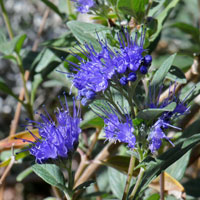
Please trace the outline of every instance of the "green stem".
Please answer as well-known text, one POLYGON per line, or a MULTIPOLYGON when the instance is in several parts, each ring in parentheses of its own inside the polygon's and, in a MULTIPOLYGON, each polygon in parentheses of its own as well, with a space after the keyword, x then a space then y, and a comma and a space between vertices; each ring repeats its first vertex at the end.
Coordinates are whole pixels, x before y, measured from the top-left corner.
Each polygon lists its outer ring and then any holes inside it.
MULTIPOLYGON (((27 103, 28 106, 25 106, 26 110, 27 108, 27 112, 28 112, 30 117, 33 118, 32 106, 30 109, 30 105, 31 107, 29 95, 26 85, 26 82, 24 74, 24 70, 22 60, 19 54, 17 52, 16 55, 17 64, 19 68, 21 75, 23 83, 24 91, 25 91, 25 95, 27 103)), ((0 0, 0 5, 2 10, 2 14, 8 31, 9 36, 11 40, 14 38, 14 35, 9 18, 3 2, 3 0, 0 0)), ((24 106, 25 104, 20 101, 24 106)))
POLYGON ((65 196, 67 200, 72 200, 71 196, 67 193, 69 192, 64 191, 65 196))
POLYGON ((67 2, 68 14, 71 15, 73 14, 70 0, 67 0, 67 2))
POLYGON ((129 198, 129 199, 133 199, 134 198, 140 184, 145 171, 144 168, 141 167, 140 170, 136 183, 132 192, 129 198))
POLYGON ((2 14, 7 28, 9 35, 10 39, 13 39, 14 36, 10 21, 8 17, 8 15, 4 5, 3 0, 0 0, 1 10, 2 8, 2 14))
POLYGON ((127 198, 128 193, 130 185, 131 180, 133 173, 133 172, 135 165, 135 157, 133 156, 132 155, 129 163, 129 166, 127 178, 125 187, 122 200, 126 200, 127 198))
POLYGON ((68 173, 68 189, 71 191, 73 188, 73 182, 75 182, 71 179, 73 179, 71 167, 72 167, 72 162, 73 161, 69 160, 69 165, 67 169, 68 173))

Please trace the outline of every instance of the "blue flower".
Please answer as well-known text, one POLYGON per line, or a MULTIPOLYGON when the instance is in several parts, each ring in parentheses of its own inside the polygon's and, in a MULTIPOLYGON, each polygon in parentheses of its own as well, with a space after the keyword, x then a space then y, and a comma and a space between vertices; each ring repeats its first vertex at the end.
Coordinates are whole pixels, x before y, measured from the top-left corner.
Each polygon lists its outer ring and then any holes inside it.
POLYGON ((162 144, 162 139, 166 139, 167 140, 174 146, 174 145, 170 140, 165 134, 163 131, 164 128, 168 127, 172 127, 180 130, 179 128, 171 125, 167 123, 162 119, 158 119, 158 120, 152 127, 150 133, 148 137, 148 139, 150 142, 149 148, 153 154, 156 150, 158 150, 162 144))
POLYGON ((163 86, 161 86, 159 92, 158 96, 155 100, 151 98, 151 88, 149 88, 150 97, 150 101, 151 101, 149 105, 150 108, 163 108, 172 103, 176 103, 176 107, 173 111, 169 111, 163 112, 161 116, 159 118, 154 124, 151 129, 150 132, 148 139, 150 143, 149 148, 153 154, 157 149, 159 149, 162 144, 162 139, 166 139, 167 140, 173 145, 173 144, 170 140, 165 134, 163 130, 171 127, 176 129, 181 130, 181 129, 177 127, 170 124, 172 120, 178 117, 187 113, 188 113, 189 109, 186 104, 185 101, 186 100, 188 96, 183 100, 182 101, 177 97, 175 93, 177 85, 175 82, 173 90, 170 84, 168 97, 167 97, 160 103, 159 104, 160 99, 160 95, 162 91, 163 86))
POLYGON ((40 137, 42 138, 38 138, 29 131, 33 136, 37 140, 34 142, 26 140, 23 141, 32 143, 32 145, 29 149, 30 154, 36 157, 36 162, 40 164, 48 162, 54 160, 62 159, 66 159, 75 150, 78 145, 78 141, 79 135, 81 131, 80 127, 79 127, 81 119, 79 117, 79 109, 77 112, 75 105, 75 101, 73 101, 73 116, 70 115, 69 110, 67 103, 66 96, 65 98, 65 105, 60 101, 61 105, 61 109, 58 109, 55 114, 57 125, 56 124, 45 109, 46 115, 40 114, 40 116, 43 122, 39 122, 30 120, 27 120, 31 123, 35 124, 34 127, 38 129, 40 137))
POLYGON ((105 129, 105 138, 110 141, 113 142, 119 141, 120 142, 125 143, 129 146, 127 147, 131 148, 131 149, 135 147, 136 139, 135 135, 132 133, 134 133, 134 129, 131 117, 127 114, 124 113, 123 116, 116 111, 111 105, 107 104, 108 106, 105 105, 106 108, 98 107, 96 107, 104 113, 104 116, 99 115, 100 117, 104 119, 105 129))
POLYGON ((81 13, 87 13, 91 10, 89 9, 92 8, 95 4, 94 0, 70 0, 76 3, 77 4, 76 7, 77 11, 81 13))
POLYGON ((123 32, 125 34, 118 34, 118 38, 120 46, 120 51, 115 51, 111 50, 106 41, 101 41, 98 36, 98 42, 101 47, 101 51, 97 52, 91 44, 84 43, 85 50, 79 46, 82 50, 78 49, 87 59, 84 59, 78 55, 77 55, 72 52, 72 55, 76 57, 79 61, 80 65, 68 61, 73 67, 75 73, 70 75, 72 78, 73 85, 78 89, 78 98, 81 99, 82 104, 85 105, 95 99, 98 95, 104 93, 109 86, 113 83, 117 86, 121 87, 121 85, 126 86, 129 81, 133 82, 137 80, 137 73, 146 74, 151 63, 152 59, 150 55, 143 56, 144 51, 143 46, 145 34, 144 30, 142 34, 139 45, 137 39, 137 33, 134 41, 130 36, 127 30, 123 32))

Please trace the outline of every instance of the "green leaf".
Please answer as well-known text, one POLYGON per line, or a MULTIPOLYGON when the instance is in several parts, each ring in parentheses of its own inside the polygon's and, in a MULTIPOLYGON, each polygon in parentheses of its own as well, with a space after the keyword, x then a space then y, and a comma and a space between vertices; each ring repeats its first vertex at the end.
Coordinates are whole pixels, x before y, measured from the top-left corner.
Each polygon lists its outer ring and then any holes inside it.
POLYGON ((177 83, 184 84, 187 82, 186 78, 184 74, 178 67, 172 66, 171 67, 168 73, 167 74, 166 78, 170 80, 175 82, 176 81, 177 83))
POLYGON ((140 23, 144 17, 145 15, 145 5, 149 2, 146 0, 119 0, 117 5, 120 10, 125 14, 128 14, 132 16, 140 23))
POLYGON ((20 100, 12 91, 6 84, 4 80, 1 78, 0 79, 0 90, 7 94, 11 95, 12 96, 18 101, 19 101, 23 104, 24 104, 23 101, 20 100))
POLYGON ((92 128, 96 127, 97 128, 101 128, 104 126, 104 122, 103 119, 96 115, 94 112, 90 111, 88 112, 87 112, 83 118, 84 119, 81 123, 80 125, 81 129, 92 128))
POLYGON ((146 199, 144 200, 159 200, 160 199, 160 195, 156 193, 152 195, 146 199))
POLYGON ((49 64, 52 62, 55 62, 60 63, 61 61, 61 59, 60 59, 56 56, 54 52, 49 49, 46 49, 43 53, 43 54, 35 70, 36 72, 40 72, 48 66, 49 68, 49 64))
POLYGON ((105 31, 105 30, 109 30, 109 28, 98 24, 87 23, 85 22, 75 21, 71 21, 67 23, 67 25, 72 32, 73 34, 79 42, 83 44, 85 42, 86 42, 93 45, 94 49, 98 51, 101 50, 101 47, 99 43, 96 38, 97 37, 96 32, 105 31))
POLYGON ((166 19, 168 16, 170 12, 177 4, 180 0, 173 0, 169 1, 169 3, 165 8, 156 18, 158 23, 157 30, 150 38, 150 40, 151 42, 155 40, 158 36, 160 33, 162 29, 163 24, 166 19))
POLYGON ((184 174, 188 164, 190 156, 191 151, 188 151, 188 152, 174 163, 169 167, 166 170, 167 174, 168 173, 174 178, 179 181, 183 178, 184 174))
MULTIPOLYGON (((119 199, 122 199, 123 194, 126 181, 127 176, 120 172, 115 169, 109 167, 108 170, 109 184, 111 188, 112 193, 119 199)), ((133 182, 134 181, 130 182, 133 183, 133 182)))
POLYGON ((194 41, 199 43, 200 41, 200 33, 199 29, 189 24, 187 24, 182 22, 178 22, 170 26, 175 27, 186 33, 191 35, 193 40, 194 40, 194 41))
POLYGON ((51 2, 48 0, 40 0, 45 4, 57 14, 62 18, 60 19, 64 19, 65 17, 65 15, 59 11, 59 10, 56 5, 51 2))
POLYGON ((74 189, 74 191, 78 190, 82 190, 87 188, 88 187, 92 184, 96 182, 92 180, 88 180, 90 181, 87 181, 81 184, 74 189))
MULTIPOLYGON (((137 197, 140 192, 144 192, 145 189, 153 179, 160 175, 160 173, 171 165, 179 159, 197 144, 200 142, 200 133, 198 134, 196 134, 188 138, 185 138, 182 142, 178 143, 175 147, 170 149, 158 157, 155 162, 151 162, 148 166, 147 170, 146 170, 141 182, 139 186, 135 196, 137 197)), ((132 186, 129 193, 131 193, 133 188, 132 186)), ((132 198, 135 199, 137 198, 132 198)))
POLYGON ((15 50, 18 54, 20 50, 26 37, 26 35, 24 34, 22 35, 20 35, 15 37, 10 41, 8 41, 0 43, 0 52, 4 54, 5 55, 9 55, 13 53, 15 50))
POLYGON ((200 178, 195 178, 197 179, 191 179, 185 183, 183 185, 188 196, 189 195, 190 195, 197 198, 198 197, 200 197, 200 192, 199 188, 200 182, 200 178))
POLYGON ((146 120, 153 120, 163 113, 164 112, 169 111, 173 111, 175 109, 176 105, 176 104, 177 103, 173 102, 171 103, 165 107, 164 108, 160 108, 156 109, 155 108, 145 109, 139 112, 137 116, 137 118, 140 118, 146 120))
POLYGON ((19 183, 20 182, 25 178, 31 173, 33 172, 32 168, 30 167, 26 169, 19 174, 17 175, 16 179, 19 183))
POLYGON ((32 170, 40 177, 46 182, 51 185, 57 187, 63 191, 64 188, 65 190, 65 180, 63 174, 60 169, 59 167, 54 164, 35 164, 32 166, 32 170))
POLYGON ((157 88, 158 90, 158 86, 163 83, 163 81, 165 78, 170 68, 174 61, 176 54, 174 54, 172 55, 166 59, 160 67, 155 73, 153 77, 153 80, 151 82, 151 87, 153 88, 157 88))
POLYGON ((15 51, 18 53, 20 53, 20 51, 22 47, 27 36, 25 35, 27 34, 23 34, 17 41, 15 47, 15 51))

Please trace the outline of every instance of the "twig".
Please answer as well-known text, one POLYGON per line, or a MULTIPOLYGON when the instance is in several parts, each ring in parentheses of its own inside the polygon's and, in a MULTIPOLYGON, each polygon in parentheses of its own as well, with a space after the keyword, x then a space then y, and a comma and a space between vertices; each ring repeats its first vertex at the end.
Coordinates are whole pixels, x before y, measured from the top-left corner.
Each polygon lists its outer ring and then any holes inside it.
MULTIPOLYGON (((187 84, 189 83, 187 82, 192 82, 196 83, 198 81, 200 69, 200 55, 197 56, 195 55, 193 63, 190 69, 185 73, 185 78, 186 76, 187 83, 180 85, 182 84, 179 84, 176 86, 175 93, 179 93, 177 92, 180 91, 182 87, 186 85, 187 84)), ((159 102, 161 102, 168 97, 169 93, 169 89, 168 89, 162 93, 159 99, 159 102)), ((175 87, 175 84, 174 84, 170 87, 173 88, 175 87)))
POLYGON ((77 181, 74 187, 76 187, 92 177, 95 172, 96 174, 96 170, 101 166, 101 163, 100 162, 104 160, 110 156, 111 154, 112 153, 119 147, 120 143, 112 144, 114 143, 108 143, 100 153, 96 156, 94 160, 86 169, 81 176, 77 181))
MULTIPOLYGON (((20 102, 19 103, 18 101, 17 106, 15 113, 14 118, 12 121, 9 135, 11 136, 15 134, 18 124, 21 110, 21 106, 22 106, 20 102)), ((47 19, 49 12, 49 8, 47 8, 43 16, 42 22, 40 26, 39 30, 37 34, 37 36, 32 48, 32 51, 36 51, 38 47, 39 41, 39 39, 41 35, 44 28, 45 23, 47 19)), ((24 88, 21 88, 19 98, 21 100, 25 99, 24 98, 24 92, 25 94, 24 88)), ((25 81, 27 81, 29 77, 30 73, 27 69, 25 72, 24 78, 25 76, 25 81)))
POLYGON ((90 161, 88 161, 91 156, 92 151, 98 139, 99 134, 101 130, 102 129, 97 128, 96 131, 95 135, 93 139, 92 143, 89 148, 86 154, 84 154, 84 153, 81 149, 77 148, 79 149, 77 150, 79 153, 81 157, 81 161, 79 166, 76 172, 75 177, 75 185, 76 183, 80 177, 87 166, 89 162, 90 161))
POLYGON ((160 200, 164 200, 164 196, 165 186, 164 173, 163 171, 160 175, 160 200))
POLYGON ((38 47, 40 39, 40 37, 43 31, 47 18, 49 14, 50 10, 51 9, 47 8, 44 13, 41 24, 39 28, 39 30, 37 34, 37 36, 34 42, 32 49, 32 51, 36 51, 38 47))
POLYGON ((143 176, 145 171, 144 170, 141 166, 140 170, 136 183, 132 192, 129 198, 130 199, 134 199, 132 198, 136 196, 135 195, 141 182, 143 176))
POLYGON ((3 173, 3 174, 0 179, 0 185, 2 185, 4 181, 11 169, 16 160, 15 161, 15 157, 13 147, 12 148, 12 153, 11 160, 9 164, 3 173))
POLYGON ((132 155, 130 161, 129 165, 127 178, 125 187, 123 196, 122 200, 126 200, 127 198, 128 193, 131 180, 133 173, 133 172, 135 165, 135 157, 133 156, 132 155))
POLYGON ((52 190, 56 198, 56 200, 62 200, 62 197, 60 192, 58 188, 54 186, 50 186, 52 187, 52 190))
MULTIPOLYGON (((99 187, 97 183, 97 181, 95 181, 94 186, 95 192, 99 192, 99 187)), ((102 200, 101 196, 97 196, 96 199, 97 200, 102 200)), ((94 179, 96 180, 96 175, 94 175, 94 179)))
POLYGON ((2 9, 2 14, 7 28, 10 39, 13 39, 14 36, 12 28, 10 22, 8 15, 3 3, 3 0, 0 0, 0 4, 2 9))

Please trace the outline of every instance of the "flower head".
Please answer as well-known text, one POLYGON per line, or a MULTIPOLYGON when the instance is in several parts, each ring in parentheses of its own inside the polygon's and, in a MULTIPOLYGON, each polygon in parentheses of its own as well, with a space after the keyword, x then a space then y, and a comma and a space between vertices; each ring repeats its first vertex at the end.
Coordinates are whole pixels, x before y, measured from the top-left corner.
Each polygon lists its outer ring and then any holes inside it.
MULTIPOLYGON (((57 122, 57 126, 56 124, 49 115, 45 108, 46 115, 40 114, 40 116, 43 122, 40 122, 29 120, 28 119, 29 123, 33 123, 35 128, 38 128, 39 134, 42 138, 38 138, 29 131, 37 141, 32 142, 31 141, 32 145, 29 149, 29 153, 36 157, 36 163, 44 163, 52 160, 65 159, 75 150, 78 144, 78 140, 81 130, 79 126, 81 120, 79 117, 79 111, 77 111, 75 105, 75 101, 73 101, 73 116, 70 115, 69 109, 67 103, 65 96, 65 105, 61 104, 61 108, 55 114, 57 122)), ((26 141, 28 140, 23 140, 26 141)))
POLYGON ((77 11, 81 13, 87 13, 91 10, 89 9, 92 8, 95 4, 94 0, 70 0, 73 1, 77 4, 76 5, 77 11))
POLYGON ((147 69, 151 64, 151 60, 152 60, 150 55, 143 56, 144 48, 143 50, 144 34, 146 33, 142 33, 140 44, 138 44, 137 39, 137 33, 134 42, 129 34, 127 30, 122 34, 118 34, 118 38, 120 46, 120 51, 111 50, 106 41, 98 40, 98 42, 101 47, 101 51, 99 52, 96 51, 93 46, 85 43, 85 51, 82 47, 80 51, 88 59, 84 59, 77 55, 72 52, 73 55, 80 61, 80 65, 68 61, 73 67, 76 72, 77 73, 71 74, 73 84, 78 90, 78 96, 82 103, 84 105, 91 101, 95 99, 97 95, 103 93, 109 87, 112 81, 116 85, 126 85, 129 81, 133 82, 137 80, 138 73, 143 74, 147 73, 147 69))
POLYGON ((133 133, 134 131, 134 129, 131 117, 127 114, 124 113, 124 114, 122 117, 111 105, 107 104, 106 108, 101 108, 97 107, 104 113, 104 116, 99 116, 102 117, 104 119, 105 127, 105 136, 107 140, 114 142, 118 141, 127 144, 129 148, 133 148, 135 147, 136 139, 133 133))
POLYGON ((173 119, 185 114, 188 113, 189 109, 186 104, 185 101, 186 100, 188 96, 183 100, 181 101, 178 95, 177 97, 175 93, 177 85, 175 82, 173 90, 170 84, 168 95, 161 103, 159 103, 160 99, 160 95, 162 91, 163 86, 160 87, 159 93, 157 98, 156 99, 158 100, 153 100, 151 97, 151 88, 149 89, 150 95, 150 101, 151 101, 149 105, 150 108, 163 108, 167 106, 172 103, 176 103, 176 106, 173 111, 167 111, 163 112, 161 116, 159 118, 154 124, 151 128, 150 133, 148 139, 150 143, 149 148, 153 154, 157 149, 159 149, 162 144, 162 139, 166 139, 167 140, 173 145, 169 138, 165 135, 164 130, 164 129, 173 128, 180 130, 182 130, 181 129, 177 127, 170 124, 172 120, 173 119))

